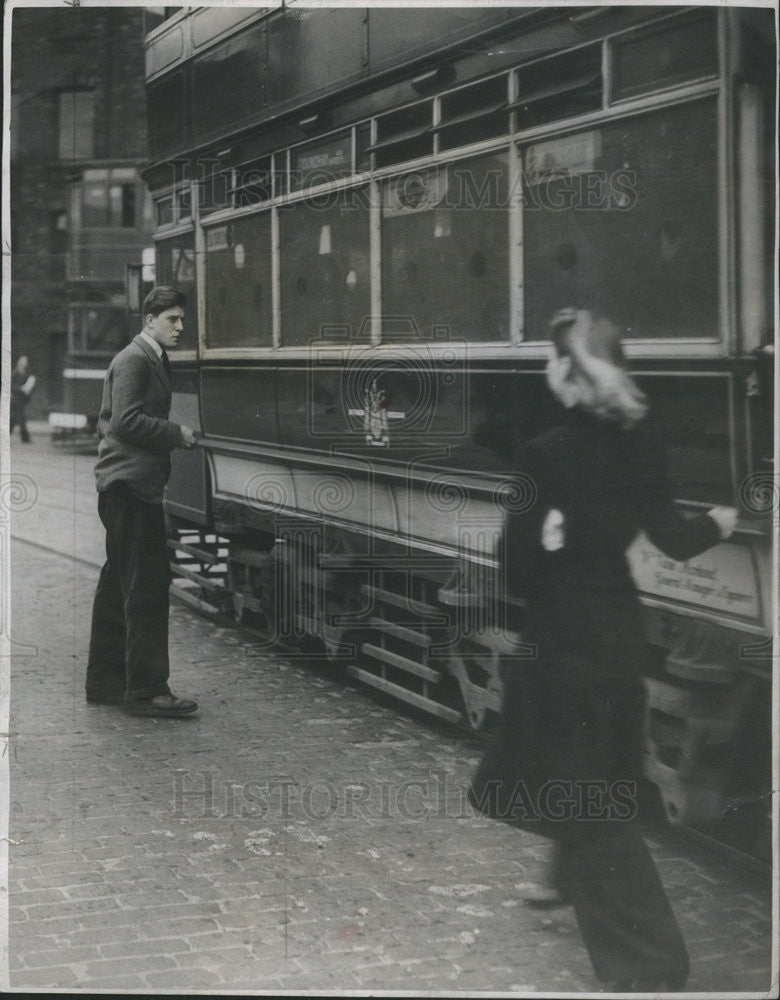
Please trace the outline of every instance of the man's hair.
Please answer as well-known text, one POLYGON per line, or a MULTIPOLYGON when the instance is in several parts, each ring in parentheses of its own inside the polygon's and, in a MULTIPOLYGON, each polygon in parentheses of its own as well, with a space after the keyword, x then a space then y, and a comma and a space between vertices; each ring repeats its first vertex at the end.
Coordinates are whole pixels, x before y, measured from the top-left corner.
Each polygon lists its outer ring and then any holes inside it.
POLYGON ((182 292, 170 286, 155 286, 145 297, 142 308, 142 313, 144 317, 150 314, 156 316, 168 309, 176 307, 184 308, 186 304, 186 298, 182 292))

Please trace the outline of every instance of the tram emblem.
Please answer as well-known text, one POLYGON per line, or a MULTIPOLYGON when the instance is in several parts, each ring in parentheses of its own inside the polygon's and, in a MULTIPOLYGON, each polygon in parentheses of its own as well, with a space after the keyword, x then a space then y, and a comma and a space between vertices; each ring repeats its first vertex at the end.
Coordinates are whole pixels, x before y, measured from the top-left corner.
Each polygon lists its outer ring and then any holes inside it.
POLYGON ((388 410, 385 390, 379 387, 375 378, 364 392, 364 408, 348 409, 348 415, 362 418, 366 444, 375 447, 388 447, 390 442, 389 431, 389 420, 394 419, 405 419, 406 413, 388 410))

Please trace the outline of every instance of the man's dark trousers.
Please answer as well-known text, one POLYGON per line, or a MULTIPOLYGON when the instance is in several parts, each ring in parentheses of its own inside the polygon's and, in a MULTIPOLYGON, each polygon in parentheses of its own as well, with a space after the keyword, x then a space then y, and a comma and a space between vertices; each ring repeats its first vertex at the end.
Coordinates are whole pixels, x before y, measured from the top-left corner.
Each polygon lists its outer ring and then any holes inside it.
POLYGON ((102 569, 93 604, 92 627, 86 682, 86 696, 100 698, 124 697, 128 700, 153 697, 169 692, 168 632, 170 569, 167 553, 165 525, 162 505, 139 500, 122 482, 99 494, 98 503, 99 514, 106 531, 107 560, 102 569))

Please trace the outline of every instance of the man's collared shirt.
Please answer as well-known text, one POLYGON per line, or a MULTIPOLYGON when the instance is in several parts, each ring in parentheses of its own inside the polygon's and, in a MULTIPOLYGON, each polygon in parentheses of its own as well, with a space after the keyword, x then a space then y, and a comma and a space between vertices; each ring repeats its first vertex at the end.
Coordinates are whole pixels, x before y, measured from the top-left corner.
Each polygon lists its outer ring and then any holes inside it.
POLYGON ((163 358, 163 349, 159 343, 156 340, 143 330, 139 334, 154 350, 158 358, 163 358))

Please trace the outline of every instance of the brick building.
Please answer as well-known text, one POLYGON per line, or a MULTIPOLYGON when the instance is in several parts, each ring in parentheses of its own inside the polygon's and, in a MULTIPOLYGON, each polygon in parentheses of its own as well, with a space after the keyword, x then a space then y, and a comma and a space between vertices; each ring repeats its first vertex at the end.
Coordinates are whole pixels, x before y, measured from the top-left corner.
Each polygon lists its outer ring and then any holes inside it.
MULTIPOLYGON (((99 355, 111 356, 129 333, 125 291, 125 265, 140 262, 143 246, 151 244, 150 202, 138 170, 146 155, 146 117, 143 40, 148 14, 142 7, 58 8, 15 8, 12 22, 11 115, 12 348, 14 357, 27 353, 38 382, 28 413, 39 418, 54 410, 70 410, 79 388, 71 377, 99 355)), ((92 394, 101 383, 93 378, 92 394)))

